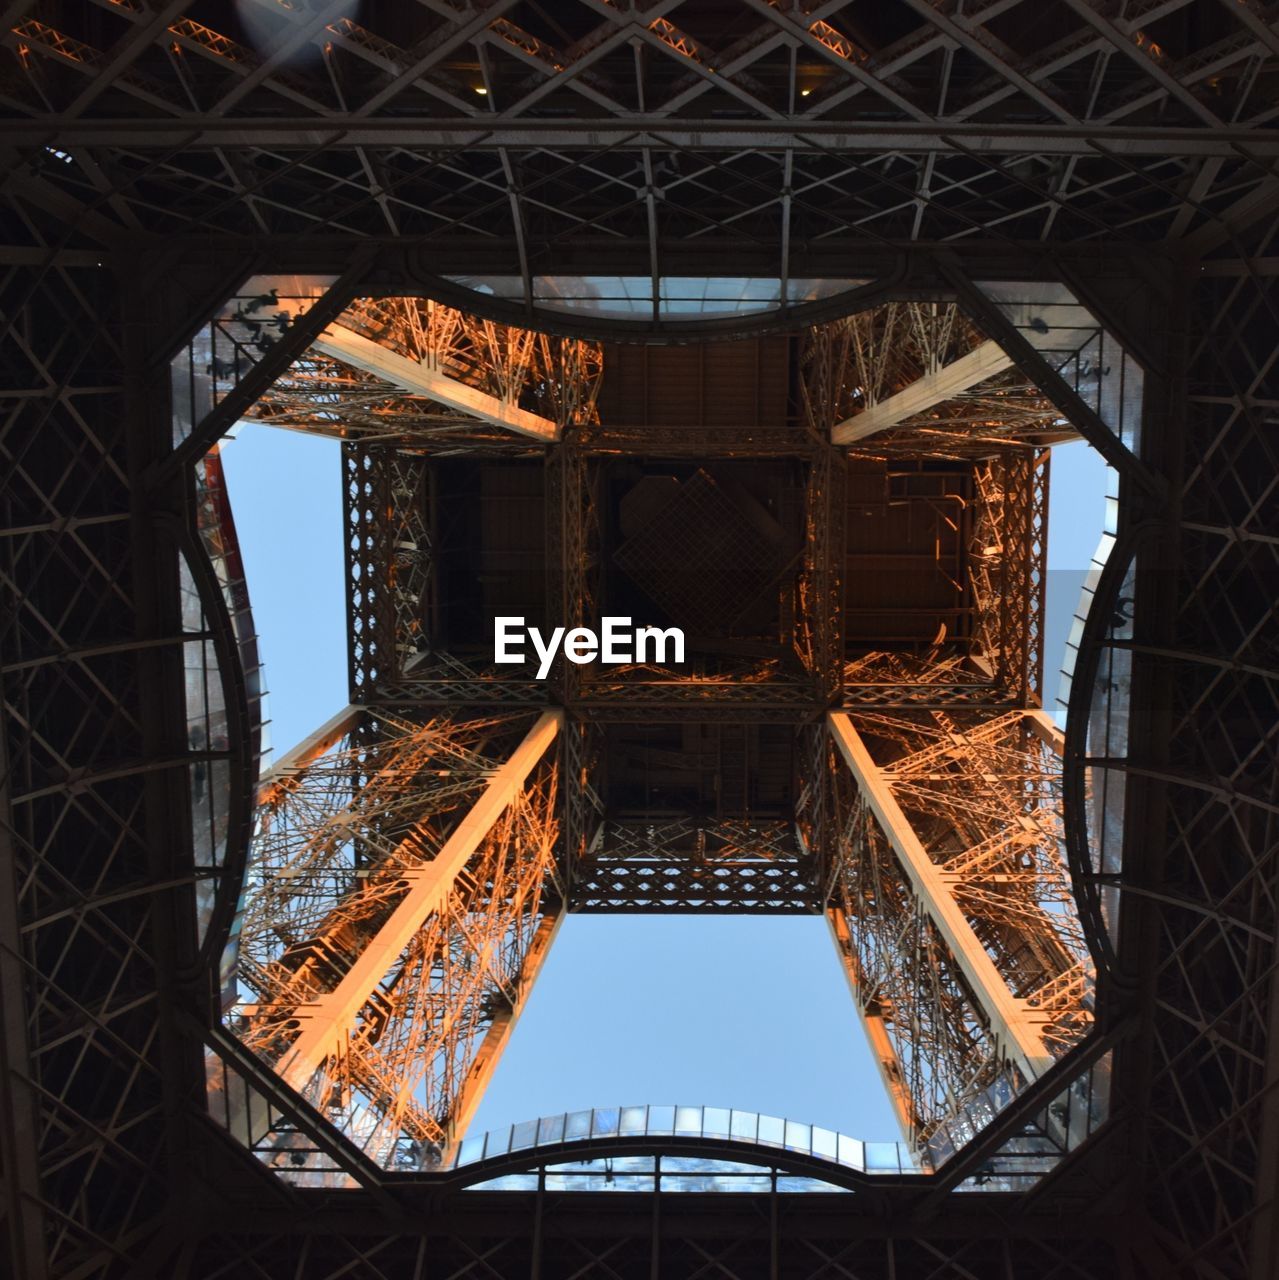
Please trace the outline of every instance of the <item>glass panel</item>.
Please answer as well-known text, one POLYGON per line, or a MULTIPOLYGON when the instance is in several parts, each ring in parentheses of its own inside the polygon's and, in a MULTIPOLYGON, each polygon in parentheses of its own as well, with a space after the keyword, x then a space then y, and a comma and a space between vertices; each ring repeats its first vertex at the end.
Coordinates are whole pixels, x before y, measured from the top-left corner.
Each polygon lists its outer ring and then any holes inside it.
POLYGON ((762 1144, 782 1146, 784 1141, 784 1121, 776 1117, 761 1115, 759 1118, 758 1141, 762 1144))
POLYGON ((592 1136, 605 1136, 618 1133, 619 1113, 618 1108, 594 1109, 592 1124, 592 1136))
POLYGON ((657 1134, 674 1132, 675 1114, 675 1107, 666 1105, 649 1106, 648 1113, 648 1132, 657 1134))
POLYGON ((859 1140, 840 1134, 838 1138, 838 1159, 839 1163, 858 1169, 865 1169, 865 1161, 864 1144, 859 1140))
POLYGON ((730 1114, 728 1109, 707 1107, 703 1111, 703 1134, 708 1137, 728 1137, 730 1130, 730 1114))
POLYGON ((474 1184, 466 1189, 480 1191, 536 1191, 538 1187, 538 1176, 534 1174, 508 1174, 497 1178, 474 1184))
POLYGON ((811 1148, 811 1129, 809 1125, 793 1121, 787 1120, 785 1126, 785 1144, 788 1149, 796 1151, 809 1152, 811 1148))
POLYGON ((837 1145, 838 1135, 833 1131, 815 1126, 811 1130, 811 1149, 813 1154, 834 1161, 837 1157, 837 1145))
POLYGON ((676 1110, 675 1127, 676 1133, 683 1135, 699 1135, 702 1131, 702 1109, 698 1107, 678 1106, 676 1110))
POLYGON ((865 1150, 865 1167, 867 1172, 901 1172, 898 1150, 898 1143, 868 1142, 864 1144, 865 1150))
POLYGON ((1022 337, 1048 360, 1124 446, 1135 453, 1139 445, 1145 373, 1097 318, 1060 282, 978 282, 978 286, 1018 330, 1022 337))
POLYGON ((485 1150, 484 1154, 486 1159, 504 1155, 509 1151, 512 1137, 512 1126, 505 1126, 486 1135, 485 1150))
POLYGON ((619 1131, 623 1136, 642 1135, 647 1131, 647 1107, 640 1106, 638 1107, 625 1107, 621 1108, 620 1126, 619 1131))
POLYGON ((538 1136, 537 1140, 539 1145, 553 1144, 563 1141, 565 1118, 563 1114, 542 1118, 539 1122, 538 1136))
MULTIPOLYGON (((532 282, 535 305, 549 310, 579 312, 603 319, 648 321, 654 314, 651 276, 535 276, 532 282)), ((659 315, 691 319, 768 311, 780 305, 782 288, 779 277, 736 277, 664 276, 659 279, 659 315)), ((786 299, 794 304, 819 300, 858 288, 868 282, 863 278, 824 279, 804 278, 787 280, 786 299)), ((525 292, 519 276, 449 276, 450 281, 480 293, 509 300, 522 300, 525 292)))
POLYGON ((777 1178, 777 1189, 779 1193, 847 1193, 849 1189, 837 1186, 812 1177, 794 1176, 783 1176, 777 1178))
POLYGON ((250 371, 269 350, 329 289, 337 277, 332 275, 256 275, 249 278, 171 362, 173 445, 181 444, 222 398, 250 371))
POLYGON ((574 1140, 587 1138, 590 1134, 591 1116, 591 1111, 579 1111, 567 1115, 565 1135, 566 1140, 574 1140))
POLYGON ((460 1145, 456 1163, 460 1166, 476 1162, 485 1157, 485 1134, 466 1137, 460 1145))
POLYGON ((736 1139, 753 1142, 757 1139, 758 1114, 733 1110, 731 1117, 731 1136, 736 1139))

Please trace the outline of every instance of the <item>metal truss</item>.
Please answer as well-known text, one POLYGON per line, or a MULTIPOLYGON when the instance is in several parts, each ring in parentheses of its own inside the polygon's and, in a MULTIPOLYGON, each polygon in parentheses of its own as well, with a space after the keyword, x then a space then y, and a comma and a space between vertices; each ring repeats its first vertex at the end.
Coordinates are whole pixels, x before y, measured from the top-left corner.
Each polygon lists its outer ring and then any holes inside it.
POLYGON ((391 382, 311 349, 298 359, 252 408, 247 416, 264 423, 362 443, 368 446, 390 446, 406 450, 428 448, 437 456, 475 452, 525 454, 532 452, 528 441, 477 420, 473 415, 418 397, 409 396, 391 382))
POLYGON ((830 438, 856 455, 879 458, 930 456, 957 459, 980 459, 1013 443, 1028 446, 1076 437, 1075 431, 995 341, 983 337, 955 303, 894 302, 818 327, 807 336, 809 377, 827 380, 827 387, 809 392, 810 411, 829 424, 830 438))
POLYGON ((1038 705, 1041 695, 1043 655, 1042 631, 1046 575, 1049 451, 1043 450, 1032 454, 1004 452, 983 461, 974 468, 976 492, 968 558, 973 606, 975 658, 988 665, 993 679, 1024 707, 1038 705))
MULTIPOLYGON (((520 722, 507 717, 398 724, 384 714, 376 746, 360 746, 354 734, 269 783, 261 806, 238 946, 239 999, 227 1015, 237 1034, 381 1167, 430 1169, 466 1126, 549 942, 559 915, 556 871, 558 769, 553 755, 540 763, 557 724, 545 714, 501 769, 493 758, 520 722)), ((287 1171, 311 1167, 294 1143, 258 1154, 287 1171)))
POLYGON ((1027 1, 955 16, 917 0, 873 18, 838 0, 815 15, 755 0, 712 32, 695 0, 639 17, 620 7, 578 0, 552 24, 511 4, 422 6, 401 29, 369 30, 334 5, 290 16, 254 9, 271 39, 262 53, 170 6, 156 18, 137 5, 111 5, 82 25, 41 4, 19 4, 4 36, 18 63, 7 136, 30 147, 32 116, 59 120, 24 158, 23 189, 69 208, 84 206, 97 232, 289 234, 327 228, 362 237, 429 233, 458 244, 480 237, 505 246, 502 262, 531 304, 541 250, 587 236, 633 247, 633 271, 657 274, 664 251, 683 238, 691 255, 732 240, 778 248, 783 277, 816 274, 797 249, 850 234, 881 243, 990 236, 1011 241, 1192 238, 1209 243, 1272 193, 1268 87, 1278 51, 1272 28, 1255 7, 1146 0, 1115 17, 1082 0, 1045 10, 1027 1), (38 146, 93 154, 89 168, 44 162, 38 146))
POLYGON ((861 1236, 851 1234, 851 1219, 835 1208, 854 1196, 771 1195, 767 1202, 746 1196, 621 1195, 593 1201, 594 1228, 586 1232, 575 1197, 557 1189, 550 1174, 533 1191, 496 1193, 469 1191, 445 1218, 415 1204, 411 1216, 421 1227, 393 1236, 369 1237, 346 1231, 321 1247, 313 1235, 299 1231, 266 1230, 269 1215, 250 1213, 235 1229, 201 1242, 177 1280, 198 1276, 224 1280, 255 1266, 268 1274, 284 1269, 304 1280, 336 1280, 345 1275, 367 1280, 430 1268, 444 1280, 462 1280, 479 1272, 495 1280, 520 1280, 541 1268, 544 1274, 718 1276, 726 1280, 828 1280, 890 1280, 903 1275, 983 1276, 995 1280, 1094 1280, 1132 1257, 1114 1218, 1064 1235, 1059 1224, 1033 1220, 1012 1242, 999 1238, 994 1206, 967 1203, 928 1237, 889 1234, 860 1222, 861 1236))
MULTIPOLYGON (((1139 735, 1138 717, 1126 752, 1091 743, 1087 755, 1116 757, 1113 768, 1153 779, 1165 828, 1162 859, 1152 864, 1131 840, 1136 867, 1159 868, 1149 895, 1135 879, 1127 892, 1125 929, 1144 919, 1156 935, 1143 960, 1153 974, 1147 1129, 1151 1167, 1158 1170, 1148 1190, 1152 1211, 1169 1224, 1168 1257, 1188 1274, 1264 1275, 1279 1259, 1275 1172, 1279 1125, 1273 1098, 1279 993, 1274 966, 1279 929, 1276 726, 1278 669, 1274 603, 1279 564, 1271 519, 1277 471, 1270 409, 1277 395, 1273 342, 1263 336, 1279 317, 1279 287, 1272 272, 1255 267, 1279 245, 1279 225, 1270 219, 1205 267, 1190 297, 1186 392, 1186 467, 1180 490, 1180 527, 1151 549, 1153 559, 1179 540, 1177 568, 1155 578, 1168 600, 1167 622, 1109 642, 1131 653, 1134 697, 1168 710, 1139 735)), ((1110 770, 1099 763, 1089 771, 1097 789, 1110 770)))
POLYGON ((855 655, 846 661, 841 622, 843 598, 833 549, 843 545, 845 509, 839 461, 819 455, 809 472, 807 557, 800 588, 799 644, 809 668, 824 673, 827 697, 838 688, 841 666, 853 700, 905 704, 915 701, 1038 705, 1041 680, 1049 452, 1038 446, 1046 439, 1072 438, 1054 406, 1036 394, 1028 410, 1022 374, 985 339, 955 304, 906 302, 886 304, 807 331, 801 356, 803 408, 810 432, 818 438, 845 440, 848 455, 880 460, 949 459, 971 467, 974 491, 967 526, 967 587, 973 634, 937 642, 923 661, 905 656, 855 655), (911 404, 862 434, 856 427, 895 401, 911 404), (983 357, 979 368, 938 386, 937 378, 976 355, 983 357), (892 671, 891 688, 877 688, 867 677, 892 671), (962 409, 960 397, 976 389, 984 398, 962 409))
MULTIPOLYGON (((845 530, 845 462, 838 450, 828 446, 818 450, 809 468, 806 498, 806 537, 803 569, 798 586, 795 614, 796 646, 805 665, 813 675, 819 700, 833 699, 838 690, 844 650, 842 553, 845 530)), ((811 406, 809 420, 814 430, 830 417, 814 418, 811 406)))
POLYGON ((359 443, 343 447, 342 463, 344 471, 348 610, 352 622, 348 655, 351 698, 364 701, 380 683, 394 683, 401 678, 407 665, 427 647, 425 620, 433 571, 429 476, 424 458, 389 448, 369 448, 359 443))
POLYGON ((590 852, 578 866, 571 909, 578 912, 797 912, 811 914, 818 908, 817 882, 811 860, 797 844, 793 822, 755 822, 736 820, 699 824, 682 816, 665 819, 605 820, 590 852))
POLYGON ((247 416, 266 423, 363 444, 442 457, 475 453, 528 454, 566 425, 597 422, 595 399, 602 370, 599 345, 492 322, 425 298, 356 298, 251 406, 247 416))

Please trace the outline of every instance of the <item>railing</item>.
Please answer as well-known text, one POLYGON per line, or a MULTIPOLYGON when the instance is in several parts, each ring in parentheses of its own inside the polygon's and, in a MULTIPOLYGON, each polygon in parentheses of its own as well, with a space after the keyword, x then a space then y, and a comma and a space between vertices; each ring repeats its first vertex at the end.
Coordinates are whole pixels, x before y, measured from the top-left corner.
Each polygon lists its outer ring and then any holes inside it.
POLYGON ((862 1173, 898 1176, 923 1172, 909 1147, 899 1142, 866 1142, 822 1127, 752 1112, 713 1107, 674 1105, 636 1105, 576 1111, 531 1120, 464 1139, 449 1167, 456 1168, 566 1144, 632 1139, 668 1138, 728 1142, 793 1153, 862 1173))

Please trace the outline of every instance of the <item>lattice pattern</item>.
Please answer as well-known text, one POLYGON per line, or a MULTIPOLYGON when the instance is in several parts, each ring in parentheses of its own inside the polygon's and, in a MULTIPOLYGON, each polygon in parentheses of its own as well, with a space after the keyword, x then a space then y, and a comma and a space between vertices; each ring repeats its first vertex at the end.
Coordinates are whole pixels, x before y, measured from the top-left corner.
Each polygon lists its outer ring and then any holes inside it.
POLYGON ((1049 453, 1045 450, 1035 454, 1006 452, 982 462, 973 470, 977 491, 969 546, 970 586, 974 607, 974 650, 989 666, 994 679, 1023 705, 1038 705, 1042 691, 1042 623, 1044 607, 1049 453))
POLYGON ((618 548, 613 560, 677 624, 697 635, 731 634, 732 626, 747 605, 753 601, 779 568, 780 549, 769 543, 730 494, 706 472, 701 470, 681 485, 668 503, 644 526, 618 548))
POLYGON ((818 907, 812 863, 797 846, 793 823, 734 820, 699 826, 685 818, 649 821, 605 821, 598 846, 579 864, 572 909, 585 912, 657 911, 662 912, 813 912, 818 907))
POLYGON ((598 422, 595 402, 603 367, 600 345, 501 324, 423 298, 359 298, 339 318, 338 323, 370 338, 418 364, 487 393, 502 403, 520 406, 543 415, 560 425, 598 422))
MULTIPOLYGON (((1274 253, 1279 229, 1272 220, 1208 269, 1193 291, 1195 329, 1189 361, 1190 405, 1181 561, 1174 592, 1176 612, 1165 643, 1149 635, 1166 663, 1158 692, 1168 699, 1170 714, 1157 736, 1134 738, 1126 767, 1154 772, 1167 783, 1164 894, 1153 912, 1158 933, 1155 979, 1160 1016, 1154 1038, 1149 1150, 1159 1172, 1150 1189, 1152 1205, 1183 1243, 1187 1264, 1242 1276, 1274 1256, 1273 1169, 1279 1134, 1266 1090, 1273 1087, 1275 989, 1273 971, 1279 909, 1275 886, 1277 677, 1275 601, 1279 564, 1272 534, 1277 462, 1268 405, 1276 398, 1273 343, 1266 337, 1279 307, 1276 279, 1255 274, 1241 257, 1274 253)), ((1144 649, 1139 630, 1134 664, 1144 649)), ((1128 846, 1139 867, 1142 850, 1128 846)))
MULTIPOLYGON (((359 941, 373 938, 404 895, 407 874, 433 861, 496 767, 493 754, 510 735, 511 717, 414 725, 384 716, 377 746, 340 745, 273 790, 259 814, 240 945, 239 972, 246 989, 228 1017, 241 1040, 269 1059, 287 1058, 296 1015, 332 991, 359 955, 359 941)), ((446 907, 429 915, 368 998, 338 1057, 328 1057, 306 1095, 381 1166, 429 1168, 447 1143, 473 1060, 496 1013, 518 1003, 522 967, 540 922, 553 899, 558 771, 550 762, 521 790, 449 889, 446 907)), ((284 1144, 278 1154, 282 1169, 307 1168, 294 1147, 284 1144)))
MULTIPOLYGON (((877 760, 879 776, 864 783, 891 796, 929 860, 942 870, 940 893, 952 895, 1012 996, 1031 1010, 1049 1052, 1059 1055, 1078 1043, 1093 1025, 1092 967, 1075 908, 1062 848, 1059 767, 1052 749, 1022 713, 865 713, 856 716, 855 726, 877 760)), ((960 957, 940 935, 935 909, 912 895, 913 878, 899 845, 872 809, 873 795, 860 780, 857 791, 845 799, 835 851, 835 902, 849 922, 841 941, 862 1008, 884 1025, 911 1102, 907 1124, 921 1151, 948 1150, 974 1135, 1025 1082, 992 1038, 991 993, 973 989, 959 973, 960 957)))
POLYGON ((0 1058, 10 1133, 0 1146, 11 1209, 1 1230, 5 1262, 17 1274, 97 1273, 110 1263, 106 1242, 126 1228, 145 1236, 158 1225, 166 1194, 164 1043, 158 1033, 160 989, 178 967, 161 925, 175 897, 194 930, 194 873, 189 856, 158 874, 154 805, 170 806, 169 852, 187 843, 185 728, 156 732, 156 703, 167 698, 182 721, 181 621, 176 608, 176 556, 139 541, 130 519, 134 500, 129 440, 143 452, 158 445, 128 409, 118 281, 93 263, 56 264, 54 244, 7 204, 8 235, 47 265, 6 267, 0 278, 0 362, 7 391, 0 420, 0 694, 0 1003, 5 1021, 0 1058), (164 617, 147 601, 173 587, 173 612, 164 617))
POLYGON ((845 959, 857 975, 858 1000, 863 1012, 883 1021, 894 1049, 898 1075, 910 1099, 909 1140, 926 1153, 935 1134, 964 1129, 972 1136, 1014 1095, 1020 1082, 1016 1069, 1003 1060, 982 1013, 956 966, 954 956, 912 896, 895 856, 864 795, 851 785, 833 753, 825 763, 832 772, 834 812, 832 897, 854 924, 850 950, 845 959))
MULTIPOLYGON (((466 4, 414 12, 400 29, 370 30, 337 8, 254 12, 265 54, 178 11, 155 23, 140 5, 117 4, 82 26, 56 8, 17 22, 6 38, 17 57, 14 111, 61 115, 67 122, 50 146, 95 148, 93 171, 51 163, 41 179, 94 207, 109 226, 287 235, 325 227, 355 235, 431 234, 458 244, 479 235, 505 245, 505 271, 530 283, 536 248, 588 234, 648 246, 693 235, 711 244, 723 228, 741 245, 827 245, 841 231, 879 241, 960 239, 978 232, 1006 240, 1182 237, 1231 217, 1265 175, 1262 131, 1277 48, 1267 22, 1249 5, 1142 4, 1113 17, 1081 2, 1047 10, 1022 0, 987 20, 921 6, 872 16, 839 2, 815 19, 759 0, 726 19, 689 0, 644 23, 619 6, 578 2, 550 21, 466 4), (247 121, 257 142, 231 164, 205 148, 241 138, 247 121), (640 114, 675 151, 646 160, 640 114), (323 140, 281 125, 300 116, 325 127, 323 140), (131 128, 90 129, 121 114, 141 117, 131 128), (560 149, 575 126, 583 131, 578 147, 560 149)), ((790 270, 814 275, 796 252, 790 270)))

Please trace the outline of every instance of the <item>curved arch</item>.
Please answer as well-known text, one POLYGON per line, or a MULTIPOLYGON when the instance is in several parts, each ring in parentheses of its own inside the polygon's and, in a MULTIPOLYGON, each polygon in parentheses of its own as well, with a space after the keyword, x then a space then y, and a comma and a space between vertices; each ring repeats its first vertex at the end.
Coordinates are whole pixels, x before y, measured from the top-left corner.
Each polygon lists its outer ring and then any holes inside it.
MULTIPOLYGON (((217 666, 226 717, 229 778, 224 844, 212 907, 200 941, 199 964, 216 966, 229 940, 248 860, 261 744, 260 699, 250 697, 249 670, 257 670, 256 643, 246 590, 242 606, 233 618, 228 582, 222 581, 208 546, 210 530, 182 528, 174 522, 171 533, 197 592, 217 666)), ((212 494, 219 519, 215 536, 229 563, 239 566, 239 549, 220 470, 206 471, 203 482, 212 494)))
MULTIPOLYGON (((1150 520, 1129 525, 1122 502, 1116 542, 1103 568, 1084 623, 1070 687, 1063 752, 1063 798, 1066 851, 1079 908, 1085 924, 1085 933, 1099 970, 1112 971, 1115 963, 1114 922, 1108 921, 1101 888, 1109 876, 1088 809, 1089 736, 1097 729, 1092 712, 1101 662, 1106 653, 1114 651, 1111 633, 1132 620, 1117 610, 1122 586, 1136 570, 1140 550, 1155 526, 1150 520)), ((1111 722, 1108 716, 1104 727, 1108 734, 1111 722)))
POLYGON ((388 285, 356 289, 356 296, 383 297, 414 295, 429 298, 482 318, 563 337, 641 343, 654 342, 679 344, 739 339, 789 331, 839 318, 886 300, 907 278, 905 258, 895 261, 891 271, 870 281, 863 281, 823 299, 742 314, 736 313, 709 319, 624 320, 534 306, 474 290, 452 278, 436 275, 419 275, 411 289, 388 285))
POLYGON ((461 1187, 554 1164, 577 1163, 626 1155, 672 1155, 744 1162, 762 1169, 816 1178, 853 1190, 864 1189, 885 1176, 928 1178, 903 1143, 868 1143, 812 1125, 725 1108, 672 1106, 636 1106, 575 1112, 529 1121, 467 1139, 442 1176, 461 1187))
POLYGON ((866 1191, 883 1178, 910 1179, 926 1184, 929 1175, 920 1171, 887 1170, 877 1173, 854 1170, 845 1166, 781 1148, 767 1148, 728 1139, 671 1137, 663 1140, 654 1137, 618 1138, 531 1149, 447 1171, 440 1178, 446 1185, 460 1189, 475 1186, 506 1175, 535 1172, 552 1164, 567 1164, 629 1156, 668 1156, 699 1157, 709 1160, 738 1162, 755 1166, 761 1174, 775 1173, 817 1179, 849 1191, 866 1191))

